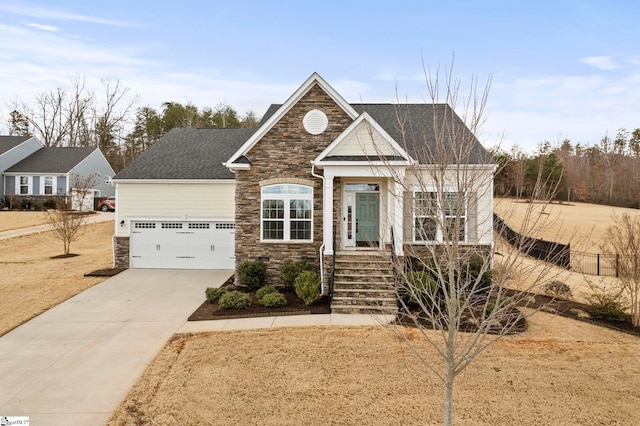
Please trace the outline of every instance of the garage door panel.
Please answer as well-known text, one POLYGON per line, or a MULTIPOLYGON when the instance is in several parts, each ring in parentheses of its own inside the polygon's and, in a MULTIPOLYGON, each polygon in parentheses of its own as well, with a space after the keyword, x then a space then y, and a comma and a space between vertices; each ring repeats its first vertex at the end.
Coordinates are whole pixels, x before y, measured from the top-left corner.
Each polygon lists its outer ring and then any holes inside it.
POLYGON ((131 253, 131 268, 206 269, 233 269, 235 265, 235 225, 231 222, 133 222, 130 247, 131 253))

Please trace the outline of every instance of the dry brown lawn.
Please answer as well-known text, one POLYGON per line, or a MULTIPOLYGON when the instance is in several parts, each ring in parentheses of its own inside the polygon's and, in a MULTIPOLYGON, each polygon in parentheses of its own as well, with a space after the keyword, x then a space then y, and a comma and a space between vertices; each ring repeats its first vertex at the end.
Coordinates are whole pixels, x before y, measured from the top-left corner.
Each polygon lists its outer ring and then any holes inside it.
MULTIPOLYGON (((419 363, 405 342, 396 337, 392 329, 383 327, 311 327, 305 328, 218 332, 175 336, 150 365, 111 418, 109 425, 135 425, 134 415, 143 416, 144 424, 163 425, 304 425, 329 424, 352 425, 408 425, 441 424, 443 391, 435 376, 419 363)), ((455 423, 468 425, 588 425, 601 424, 640 425, 640 339, 609 330, 541 313, 531 318, 530 331, 500 341, 480 356, 458 379, 455 394, 455 423)))
POLYGON ((21 212, 23 211, 0 211, 0 232, 4 231, 17 229, 40 225, 47 223, 45 212, 32 211, 21 212))
MULTIPOLYGON (((80 255, 75 257, 56 259, 50 257, 62 254, 63 250, 62 243, 53 237, 51 232, 47 232, 0 241, 0 268, 2 272, 0 278, 0 336, 17 326, 78 293, 104 280, 104 278, 84 277, 84 274, 98 269, 111 267, 112 263, 111 239, 113 234, 113 221, 96 224, 87 225, 86 230, 71 246, 71 252, 80 255)), ((6 212, 0 212, 0 220, 4 220, 6 212)), ((27 223, 18 219, 15 223, 27 223)))

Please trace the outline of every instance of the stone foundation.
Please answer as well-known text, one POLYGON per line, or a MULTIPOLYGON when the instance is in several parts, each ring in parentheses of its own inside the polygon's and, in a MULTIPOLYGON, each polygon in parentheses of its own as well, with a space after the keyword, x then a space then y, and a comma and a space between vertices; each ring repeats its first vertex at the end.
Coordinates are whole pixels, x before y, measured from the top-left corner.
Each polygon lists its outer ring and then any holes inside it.
POLYGON ((114 255, 114 268, 129 268, 130 266, 129 262, 130 256, 130 237, 115 236, 113 237, 114 255))

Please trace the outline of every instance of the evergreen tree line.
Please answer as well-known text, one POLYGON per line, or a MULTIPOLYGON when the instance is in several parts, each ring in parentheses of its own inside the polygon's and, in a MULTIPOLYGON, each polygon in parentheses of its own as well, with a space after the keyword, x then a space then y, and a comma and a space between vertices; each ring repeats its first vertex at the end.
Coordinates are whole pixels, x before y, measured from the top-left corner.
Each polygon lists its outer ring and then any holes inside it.
POLYGON ((135 107, 138 97, 130 95, 130 90, 122 86, 119 81, 103 79, 101 94, 86 89, 84 80, 72 79, 69 87, 60 87, 35 96, 35 102, 15 100, 11 103, 8 121, 9 135, 35 136, 47 147, 85 147, 94 146, 100 148, 116 172, 123 168, 170 130, 177 127, 206 128, 256 127, 260 119, 251 110, 240 116, 234 108, 221 102, 214 107, 199 108, 190 103, 164 102, 160 111, 148 106, 135 107))
POLYGON ((613 138, 607 135, 602 137, 599 144, 590 146, 578 143, 574 144, 567 138, 554 148, 549 142, 544 142, 539 145, 537 151, 531 154, 525 154, 517 145, 508 151, 497 148, 492 149, 492 153, 498 165, 494 189, 496 195, 520 198, 530 198, 534 191, 534 185, 540 172, 549 191, 555 191, 555 199, 561 201, 576 201, 617 206, 638 208, 640 197, 640 127, 630 132, 621 127, 613 138))

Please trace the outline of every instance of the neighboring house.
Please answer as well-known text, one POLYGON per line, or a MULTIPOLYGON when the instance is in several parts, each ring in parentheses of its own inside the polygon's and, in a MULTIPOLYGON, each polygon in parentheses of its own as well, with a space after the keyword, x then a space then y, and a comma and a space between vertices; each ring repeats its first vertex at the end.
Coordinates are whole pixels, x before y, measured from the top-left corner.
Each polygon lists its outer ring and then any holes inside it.
MULTIPOLYGON (((430 166, 420 149, 433 138, 439 118, 478 142, 448 105, 349 104, 315 72, 284 104, 271 106, 256 129, 174 129, 115 177, 117 197, 116 226, 114 238, 114 266, 144 268, 234 268, 243 261, 260 259, 267 263, 269 283, 278 282, 280 264, 287 259, 304 259, 318 263, 323 273, 326 293, 334 251, 340 256, 355 259, 353 253, 395 249, 395 255, 402 256, 406 247, 440 243, 443 230, 433 228, 428 216, 429 198, 455 196, 455 188, 442 195, 417 184, 429 179, 427 171, 430 166), (415 208, 418 199, 423 209, 415 208)), ((482 145, 475 143, 467 166, 485 177, 483 184, 475 188, 466 204, 459 244, 492 250, 492 190, 494 163, 482 145)))
POLYGON ((41 144, 36 138, 27 136, 0 136, 0 184, 0 204, 5 196, 4 173, 5 171, 12 166, 42 148, 41 144))
POLYGON ((77 179, 81 182, 89 178, 92 184, 90 189, 93 190, 95 196, 107 196, 114 195, 115 189, 110 183, 110 179, 116 174, 100 150, 94 147, 41 147, 38 150, 16 162, 3 172, 3 187, 5 197, 14 196, 19 197, 65 195, 70 194, 77 179))

